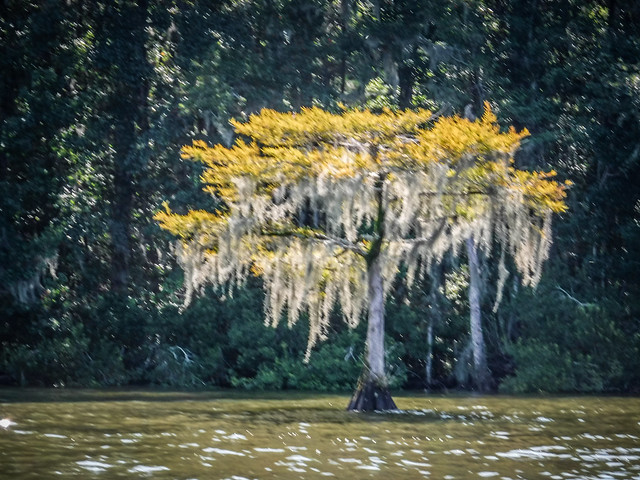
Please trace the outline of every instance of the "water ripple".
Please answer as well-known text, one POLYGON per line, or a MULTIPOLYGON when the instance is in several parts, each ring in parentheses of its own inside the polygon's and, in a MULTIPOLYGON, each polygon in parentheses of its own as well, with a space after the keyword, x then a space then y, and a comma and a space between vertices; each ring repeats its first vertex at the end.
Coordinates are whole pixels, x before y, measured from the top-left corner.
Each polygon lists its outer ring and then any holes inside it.
POLYGON ((91 460, 82 460, 75 463, 86 470, 98 473, 99 472, 103 472, 110 468, 114 466, 108 463, 91 460))
POLYGON ((167 471, 171 470, 168 467, 164 466, 152 466, 142 465, 138 465, 128 470, 128 472, 133 473, 153 473, 163 471, 167 471))
POLYGON ((203 452, 208 453, 216 453, 220 455, 226 455, 245 456, 245 454, 244 453, 231 450, 212 447, 207 447, 202 450, 203 452))

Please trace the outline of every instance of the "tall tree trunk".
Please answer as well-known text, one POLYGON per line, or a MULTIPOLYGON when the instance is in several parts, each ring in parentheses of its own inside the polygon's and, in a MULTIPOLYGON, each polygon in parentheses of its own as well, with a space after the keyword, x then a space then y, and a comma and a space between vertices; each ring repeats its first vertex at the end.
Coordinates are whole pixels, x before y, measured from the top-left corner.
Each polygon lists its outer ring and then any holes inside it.
POLYGON ((384 299, 383 282, 379 262, 377 259, 370 266, 368 270, 369 305, 368 316, 367 343, 367 351, 368 381, 372 381, 382 386, 386 386, 385 364, 384 353, 384 299))
POLYGON ((112 142, 114 153, 113 176, 113 193, 111 203, 111 216, 110 229, 112 249, 111 268, 112 289, 117 292, 125 292, 128 286, 130 277, 132 228, 136 183, 141 176, 141 171, 145 166, 139 146, 140 138, 148 128, 147 108, 150 68, 146 56, 148 0, 140 0, 136 2, 125 1, 111 5, 105 16, 106 35, 115 35, 115 48, 109 47, 108 40, 104 39, 107 48, 114 48, 110 55, 113 91, 109 106, 112 123, 112 142))
POLYGON ((425 369, 425 377, 426 389, 430 391, 433 380, 433 320, 430 318, 427 333, 427 353, 425 369))
POLYGON ((347 65, 348 48, 347 45, 348 32, 349 28, 351 12, 351 0, 341 0, 340 6, 341 6, 340 18, 341 36, 341 49, 340 72, 340 93, 344 96, 346 87, 347 65))
POLYGON ((413 97, 414 75, 413 68, 404 60, 398 70, 399 86, 398 102, 400 109, 408 109, 412 107, 413 97))
POLYGON ((469 262, 470 277, 469 290, 470 316, 470 323, 471 341, 473 360, 473 381, 476 388, 481 391, 486 391, 489 387, 489 380, 482 326, 481 309, 481 279, 479 261, 475 244, 473 238, 469 238, 466 242, 467 251, 469 262))
POLYGON ((375 259, 369 264, 368 273, 369 300, 368 323, 366 346, 366 365, 357 389, 349 405, 348 410, 366 411, 385 410, 391 410, 397 408, 389 392, 385 370, 384 323, 384 295, 383 282, 379 260, 375 259))
MULTIPOLYGON (((366 257, 367 265, 369 307, 368 312, 368 325, 366 345, 366 362, 365 369, 359 381, 357 389, 348 406, 348 410, 364 411, 387 410, 393 410, 397 408, 389 393, 385 367, 384 328, 384 288, 380 260, 385 231, 384 185, 387 173, 379 172, 375 185, 377 205, 377 217, 374 223, 374 234, 375 238, 366 257)), ((370 148, 371 159, 378 163, 378 146, 374 144, 370 148)))

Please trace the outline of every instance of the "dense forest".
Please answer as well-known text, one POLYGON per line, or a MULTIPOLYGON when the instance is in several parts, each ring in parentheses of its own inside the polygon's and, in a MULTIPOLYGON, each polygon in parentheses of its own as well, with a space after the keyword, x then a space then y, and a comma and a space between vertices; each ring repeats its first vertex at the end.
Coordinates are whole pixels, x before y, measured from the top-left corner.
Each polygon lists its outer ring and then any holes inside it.
POLYGON ((180 148, 194 140, 231 145, 234 135, 229 119, 244 120, 264 107, 286 112, 315 105, 329 111, 367 108, 373 111, 426 108, 448 114, 481 116, 486 101, 502 125, 531 131, 514 158, 519 169, 556 171, 560 180, 571 179, 566 212, 554 217, 552 248, 537 289, 523 287, 513 266, 503 290, 496 289, 500 261, 492 257, 448 256, 411 290, 400 275, 387 298, 387 367, 393 388, 440 390, 459 388, 495 389, 506 392, 640 392, 640 2, 633 0, 191 0, 7 0, 0 16, 0 384, 74 386, 159 385, 186 388, 221 386, 254 389, 352 390, 363 365, 365 327, 350 328, 333 312, 328 340, 316 345, 304 363, 309 324, 264 326, 262 279, 251 277, 243 288, 230 291, 207 288, 185 307, 184 272, 176 263, 175 237, 160 229, 153 216, 168 202, 177 213, 213 206, 214 199, 201 191, 202 165, 181 159, 180 148), (469 285, 474 276, 481 282, 480 308, 488 374, 481 377, 474 368, 469 285))

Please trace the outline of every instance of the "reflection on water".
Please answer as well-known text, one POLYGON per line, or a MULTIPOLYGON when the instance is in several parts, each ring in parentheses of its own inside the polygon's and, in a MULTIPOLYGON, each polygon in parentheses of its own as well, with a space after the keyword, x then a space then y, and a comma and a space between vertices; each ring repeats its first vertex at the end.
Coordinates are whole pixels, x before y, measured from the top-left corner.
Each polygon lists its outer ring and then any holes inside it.
POLYGON ((0 418, 6 421, 0 427, 0 478, 92 478, 231 479, 235 480, 319 478, 456 479, 483 478, 506 480, 525 479, 640 479, 640 399, 615 397, 445 397, 418 395, 395 398, 402 411, 391 414, 355 414, 343 411, 347 397, 319 395, 281 394, 252 399, 233 393, 187 393, 8 390, 0 390, 0 418))

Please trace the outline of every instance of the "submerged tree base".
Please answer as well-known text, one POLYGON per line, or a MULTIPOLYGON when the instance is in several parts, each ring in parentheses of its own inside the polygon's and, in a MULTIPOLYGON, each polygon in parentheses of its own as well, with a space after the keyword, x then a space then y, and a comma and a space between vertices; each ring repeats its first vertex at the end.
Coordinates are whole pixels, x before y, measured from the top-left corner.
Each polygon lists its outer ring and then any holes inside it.
POLYGON ((369 381, 359 386, 352 398, 347 408, 348 411, 360 411, 364 412, 386 410, 397 410, 397 407, 391 396, 388 388, 382 387, 373 381, 369 381))

